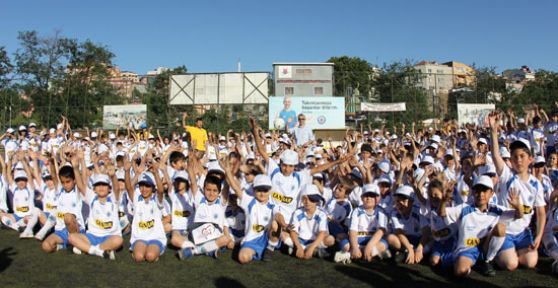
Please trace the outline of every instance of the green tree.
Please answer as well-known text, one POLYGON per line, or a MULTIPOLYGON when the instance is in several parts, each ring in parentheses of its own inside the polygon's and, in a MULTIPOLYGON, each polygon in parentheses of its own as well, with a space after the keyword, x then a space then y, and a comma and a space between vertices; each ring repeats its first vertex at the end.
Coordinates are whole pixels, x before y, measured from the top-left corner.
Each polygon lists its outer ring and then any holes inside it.
POLYGON ((420 72, 414 68, 410 61, 404 62, 394 62, 389 64, 385 64, 377 76, 372 79, 372 84, 379 97, 380 102, 387 103, 406 102, 406 111, 402 112, 393 112, 383 113, 376 115, 384 118, 388 127, 404 122, 408 124, 429 118, 433 115, 427 109, 427 92, 419 85, 423 76, 420 72))
POLYGON ((11 73, 13 69, 13 65, 5 49, 5 47, 1 46, 0 47, 0 89, 2 89, 7 86, 8 82, 9 82, 7 76, 11 73))
POLYGON ((367 96, 371 90, 372 84, 371 78, 372 80, 374 73, 373 66, 365 60, 357 57, 342 56, 338 57, 332 57, 327 60, 327 62, 334 63, 334 95, 339 96, 352 96, 347 94, 349 90, 358 88, 362 96, 367 96))

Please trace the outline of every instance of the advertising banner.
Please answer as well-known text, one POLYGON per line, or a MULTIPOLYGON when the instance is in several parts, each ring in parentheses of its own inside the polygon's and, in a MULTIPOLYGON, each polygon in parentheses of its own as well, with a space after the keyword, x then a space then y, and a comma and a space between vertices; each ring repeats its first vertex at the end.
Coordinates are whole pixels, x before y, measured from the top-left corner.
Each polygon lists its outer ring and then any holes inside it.
POLYGON ((395 112, 406 111, 406 105, 404 102, 398 103, 368 103, 362 102, 361 105, 361 111, 364 112, 395 112))
POLYGON ((344 97, 318 97, 311 96, 307 97, 269 97, 269 129, 284 129, 286 125, 289 129, 294 128, 297 124, 299 114, 304 114, 306 118, 306 124, 313 129, 345 129, 345 114, 344 97))
POLYGON ((469 123, 484 127, 485 125, 486 116, 495 109, 495 104, 470 104, 458 103, 457 106, 458 117, 458 121, 460 125, 469 123))
POLYGON ((111 130, 120 127, 129 127, 135 129, 140 129, 147 128, 147 105, 105 105, 103 109, 103 128, 111 130))

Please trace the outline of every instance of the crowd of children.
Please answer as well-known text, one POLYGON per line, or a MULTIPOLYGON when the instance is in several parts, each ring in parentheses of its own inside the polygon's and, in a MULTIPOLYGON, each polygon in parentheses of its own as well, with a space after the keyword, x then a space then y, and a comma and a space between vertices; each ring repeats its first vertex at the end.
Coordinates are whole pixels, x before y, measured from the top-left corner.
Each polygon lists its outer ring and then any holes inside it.
POLYGON ((196 255, 218 257, 226 249, 238 249, 238 262, 243 264, 256 260, 268 261, 280 250, 302 260, 318 257, 348 264, 352 261, 393 261, 397 263, 416 264, 424 261, 460 276, 467 276, 474 266, 487 277, 495 275, 494 265, 505 270, 536 267, 539 256, 553 257, 552 272, 558 275, 558 111, 549 116, 537 106, 527 110, 524 118, 500 111, 488 114, 483 125, 459 125, 453 120, 431 127, 395 127, 391 130, 347 131, 344 141, 335 147, 330 141, 312 140, 300 145, 284 131, 265 132, 250 118, 251 133, 211 135, 202 148, 185 133, 164 138, 149 129, 137 133, 130 128, 123 133, 98 131, 74 133, 65 117, 56 128, 40 129, 33 123, 19 127, 17 132, 10 128, 0 138, 5 154, 0 159, 0 217, 3 226, 20 232, 20 238, 34 238, 40 241, 44 252, 51 253, 62 249, 112 259, 122 252, 124 237, 129 234, 131 255, 136 262, 155 262, 170 247, 176 249, 179 259, 185 260, 196 255))

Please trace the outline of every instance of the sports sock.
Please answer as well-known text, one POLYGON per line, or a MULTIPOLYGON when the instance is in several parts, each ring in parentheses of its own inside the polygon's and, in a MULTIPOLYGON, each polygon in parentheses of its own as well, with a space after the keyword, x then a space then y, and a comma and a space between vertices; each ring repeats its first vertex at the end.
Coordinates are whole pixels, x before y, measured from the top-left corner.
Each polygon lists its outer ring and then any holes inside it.
POLYGON ((27 225, 23 233, 33 233, 33 229, 36 224, 38 220, 39 215, 38 214, 38 210, 35 210, 36 208, 33 211, 33 212, 28 219, 27 225))
POLYGON ((97 245, 91 245, 89 249, 88 254, 102 257, 104 252, 104 250, 100 249, 101 248, 97 245))
POLYGON ((505 236, 493 236, 490 240, 487 254, 486 261, 489 262, 493 260, 504 243, 505 239, 505 236))
POLYGON ((45 223, 37 233, 36 236, 37 237, 41 238, 41 239, 45 237, 48 232, 55 226, 56 222, 51 220, 52 219, 48 218, 47 219, 45 223))
POLYGON ((378 255, 379 253, 379 252, 376 246, 373 247, 371 253, 372 251, 372 257, 374 257, 378 255))
POLYGON ((267 249, 273 251, 276 249, 279 244, 279 241, 271 242, 273 241, 268 241, 267 249))
POLYGON ((215 251, 216 250, 219 248, 216 243, 216 241, 209 241, 205 243, 194 248, 194 254, 197 255, 203 254, 215 251))

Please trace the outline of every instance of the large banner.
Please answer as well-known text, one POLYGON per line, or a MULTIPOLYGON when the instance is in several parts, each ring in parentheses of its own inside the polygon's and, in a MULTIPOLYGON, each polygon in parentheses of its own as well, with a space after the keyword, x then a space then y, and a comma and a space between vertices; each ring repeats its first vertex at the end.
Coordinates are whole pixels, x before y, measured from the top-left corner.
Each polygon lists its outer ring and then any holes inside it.
POLYGON ((361 111, 364 112, 395 112, 406 111, 406 106, 405 102, 395 103, 368 103, 362 102, 361 105, 361 111))
POLYGON ((284 129, 284 127, 293 128, 297 125, 299 114, 304 114, 306 118, 306 125, 313 129, 345 129, 345 106, 344 97, 320 97, 311 96, 307 97, 269 97, 269 129, 284 129))
POLYGON ((103 109, 103 129, 115 129, 119 127, 129 127, 135 129, 140 129, 147 128, 147 105, 106 105, 103 109))
POLYGON ((458 121, 460 125, 467 124, 467 123, 474 124, 481 126, 486 126, 485 124, 486 116, 495 109, 495 104, 468 104, 458 103, 457 105, 458 121))

